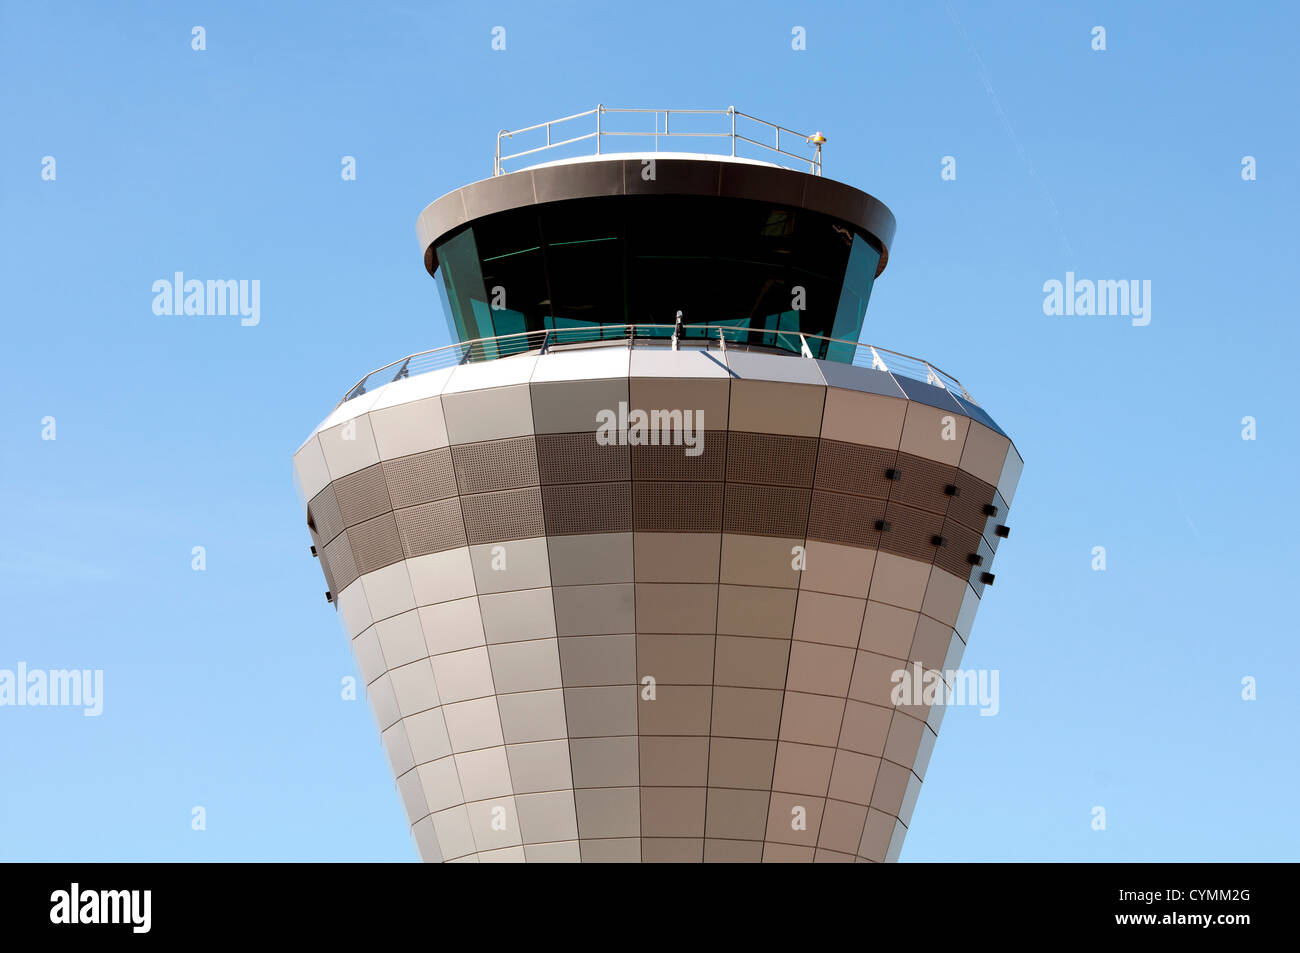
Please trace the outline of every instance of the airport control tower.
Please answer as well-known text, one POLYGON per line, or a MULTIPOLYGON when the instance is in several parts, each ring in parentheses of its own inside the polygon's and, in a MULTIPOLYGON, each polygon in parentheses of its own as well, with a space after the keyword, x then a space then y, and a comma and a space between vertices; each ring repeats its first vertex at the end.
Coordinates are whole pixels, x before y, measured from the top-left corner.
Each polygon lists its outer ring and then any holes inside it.
POLYGON ((727 110, 627 110, 603 108, 499 135, 492 176, 441 196, 418 216, 417 237, 456 343, 403 358, 356 383, 294 455, 315 555, 356 654, 420 855, 425 861, 889 862, 898 858, 944 713, 898 676, 935 670, 952 683, 992 568, 1023 462, 1008 437, 961 384, 929 362, 859 342, 870 293, 889 260, 896 220, 877 198, 820 174, 823 139, 727 110))

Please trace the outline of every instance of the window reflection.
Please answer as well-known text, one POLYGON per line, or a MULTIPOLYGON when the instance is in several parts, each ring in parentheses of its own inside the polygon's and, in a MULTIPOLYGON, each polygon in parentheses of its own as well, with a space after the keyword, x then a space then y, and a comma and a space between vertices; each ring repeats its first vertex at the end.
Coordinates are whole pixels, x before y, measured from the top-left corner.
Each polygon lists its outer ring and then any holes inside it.
MULTIPOLYGON (((436 246, 439 284, 452 333, 461 340, 556 328, 589 330, 591 339, 623 336, 619 326, 631 323, 671 325, 680 310, 686 323, 745 329, 741 341, 799 351, 798 331, 856 342, 861 329, 879 258, 878 250, 841 221, 819 213, 748 200, 685 196, 613 196, 569 201, 506 211, 476 221, 436 246)), ((850 361, 853 347, 811 341, 817 356, 850 361)))

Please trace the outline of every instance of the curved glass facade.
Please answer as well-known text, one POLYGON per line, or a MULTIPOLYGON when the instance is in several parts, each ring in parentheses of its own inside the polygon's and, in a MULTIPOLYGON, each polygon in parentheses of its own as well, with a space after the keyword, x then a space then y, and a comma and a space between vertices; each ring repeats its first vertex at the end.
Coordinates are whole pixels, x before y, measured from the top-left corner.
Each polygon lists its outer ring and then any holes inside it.
MULTIPOLYGON (((673 324, 679 310, 684 323, 747 329, 746 343, 798 349, 798 338, 771 332, 796 331, 854 342, 858 340, 880 256, 877 250, 847 224, 825 214, 743 199, 656 195, 589 198, 525 207, 482 217, 439 243, 435 250, 444 307, 454 338, 461 341, 535 330, 590 327, 594 338, 601 335, 601 325, 673 324)), ((850 361, 853 349, 810 340, 816 357, 850 361)))

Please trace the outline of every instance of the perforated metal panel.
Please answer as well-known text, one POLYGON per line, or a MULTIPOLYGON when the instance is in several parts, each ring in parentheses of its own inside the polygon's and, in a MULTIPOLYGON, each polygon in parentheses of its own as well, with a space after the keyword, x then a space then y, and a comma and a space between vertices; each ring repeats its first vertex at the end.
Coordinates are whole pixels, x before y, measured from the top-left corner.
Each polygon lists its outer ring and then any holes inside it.
POLYGON ((932 542, 933 537, 940 535, 943 521, 939 515, 891 501, 886 505, 884 518, 891 528, 881 535, 880 549, 926 563, 933 563, 936 548, 932 542))
POLYGON ((339 535, 331 542, 325 546, 323 563, 328 564, 329 574, 337 588, 334 592, 340 592, 356 579, 359 574, 350 542, 345 535, 339 535))
MULTIPOLYGON (((928 562, 938 559, 947 569, 965 575, 969 532, 941 528, 946 513, 966 529, 983 530, 987 549, 997 547, 992 530, 1005 516, 994 489, 966 472, 914 455, 838 441, 778 435, 716 431, 705 435, 705 453, 691 459, 680 446, 636 447, 597 444, 594 432, 511 438, 435 450, 383 462, 333 482, 310 501, 309 516, 321 541, 330 542, 344 527, 366 523, 388 511, 389 499, 400 506, 398 544, 407 556, 440 551, 473 542, 528 538, 550 531, 558 535, 601 532, 719 532, 815 539, 867 547, 881 545, 876 522, 887 517, 882 506, 862 505, 862 496, 901 505, 883 545, 887 551, 928 562), (427 506, 457 497, 457 478, 471 488, 506 486, 535 479, 556 488, 543 498, 539 491, 491 498, 502 489, 470 494, 466 505, 427 506), (705 475, 725 471, 731 478, 725 495, 719 482, 642 480, 619 487, 618 483, 632 473, 705 475), (986 517, 982 509, 993 498, 1000 505, 997 518, 986 517), (950 539, 945 552, 937 552, 932 540, 938 534, 950 539), (811 482, 818 488, 815 496, 794 488, 811 482), (959 488, 955 496, 944 492, 949 483, 959 488), (899 479, 885 479, 891 468, 899 479)), ((392 537, 371 543, 367 535, 356 569, 393 557, 392 537)), ((340 573, 328 564, 335 583, 348 577, 345 565, 340 573)))
POLYGON ((731 533, 803 539, 806 533, 811 491, 797 488, 728 483, 725 492, 724 531, 731 533))
POLYGON ((346 528, 393 510, 386 484, 382 465, 375 464, 335 480, 333 484, 339 509, 346 528))
POLYGON ((985 572, 992 572, 992 563, 994 555, 994 550, 985 539, 981 539, 979 553, 983 558, 983 564, 975 567, 969 567, 968 579, 977 594, 982 598, 986 585, 980 579, 985 572))
POLYGON ((457 496, 458 490, 451 454, 449 448, 440 448, 382 462, 391 499, 395 509, 457 496))
POLYGON ((938 463, 916 455, 900 452, 894 465, 899 475, 889 498, 891 502, 899 502, 941 515, 946 512, 952 498, 944 493, 946 486, 953 485, 958 470, 954 467, 938 463))
POLYGON ((308 507, 308 520, 310 525, 314 525, 316 533, 325 544, 331 541, 344 529, 343 520, 338 507, 333 485, 331 482, 313 498, 308 507))
POLYGON ((317 558, 325 578, 327 591, 334 593, 341 591, 341 587, 336 588, 335 581, 331 567, 328 560, 325 555, 325 547, 320 544, 316 545, 317 558))
POLYGON ((958 470, 952 483, 959 488, 959 495, 950 501, 947 516, 979 532, 983 529, 988 518, 983 511, 985 505, 993 503, 996 488, 965 471, 958 470))
POLYGON ((633 482, 633 509, 635 530, 639 532, 678 532, 717 533, 721 530, 723 511, 723 485, 719 483, 677 482, 633 482))
POLYGON ((468 544, 458 497, 397 510, 395 515, 404 553, 408 558, 462 547, 468 544))
POLYGON ((894 483, 885 477, 886 470, 896 467, 898 454, 893 450, 865 446, 823 438, 818 451, 815 486, 836 492, 882 499, 888 499, 894 483))
POLYGON ((996 527, 1001 524, 1008 524, 1009 516, 1009 506, 1000 493, 995 490, 991 505, 996 511, 996 515, 987 516, 981 530, 983 540, 995 552, 1002 538, 996 535, 996 527))
POLYGON ((884 501, 818 490, 813 490, 809 516, 807 538, 867 548, 877 548, 881 535, 875 526, 884 516, 885 505, 884 501))
POLYGON ((463 444, 452 447, 452 456, 460 492, 466 494, 510 489, 538 484, 538 465, 533 436, 522 437, 463 444))
POLYGON ((536 440, 538 470, 541 484, 572 484, 588 482, 606 482, 629 479, 630 467, 629 448, 623 443, 600 445, 594 432, 587 432, 537 435, 536 440))
POLYGON ((352 546, 357 569, 362 574, 374 571, 404 558, 394 516, 391 512, 349 528, 345 533, 352 546))
POLYGON ((626 482, 550 485, 541 489, 547 535, 568 535, 631 532, 633 527, 631 485, 626 482))
MULTIPOLYGON (((972 554, 978 554, 981 538, 978 532, 957 522, 950 517, 943 521, 942 534, 946 541, 946 545, 937 549, 935 556, 935 564, 955 575, 964 578, 968 576, 973 566, 967 558, 972 554)), ((987 563, 982 569, 988 569, 987 563)))
POLYGON ((461 503, 467 539, 470 544, 486 543, 529 538, 545 535, 545 527, 539 486, 461 497, 461 503))
POLYGON ((728 439, 726 462, 726 477, 729 482, 776 485, 792 487, 812 487, 815 473, 819 438, 782 435, 730 432, 728 439))
POLYGON ((701 452, 695 456, 688 456, 684 446, 632 446, 631 451, 631 467, 633 480, 698 481, 720 481, 724 480, 727 431, 708 431, 703 435, 701 452))

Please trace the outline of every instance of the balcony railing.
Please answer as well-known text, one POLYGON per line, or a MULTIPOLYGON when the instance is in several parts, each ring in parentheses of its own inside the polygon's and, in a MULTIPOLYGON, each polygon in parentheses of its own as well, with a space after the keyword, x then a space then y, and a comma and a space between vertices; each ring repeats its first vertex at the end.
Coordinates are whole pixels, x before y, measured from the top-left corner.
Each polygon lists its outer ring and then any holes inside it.
POLYGON ((439 369, 533 352, 543 354, 555 350, 582 347, 608 346, 709 349, 779 350, 809 358, 826 353, 834 344, 837 350, 852 349, 852 365, 882 370, 948 390, 973 404, 977 404, 962 384, 955 378, 925 360, 880 347, 791 331, 768 330, 724 325, 635 324, 631 325, 599 325, 531 331, 465 341, 413 354, 367 374, 343 396, 340 404, 391 382, 439 369))
MULTIPOLYGON (((723 110, 692 110, 607 107, 602 104, 591 110, 514 130, 503 130, 498 132, 493 175, 498 176, 507 173, 502 163, 583 142, 594 141, 594 155, 606 154, 605 139, 616 138, 653 139, 652 148, 638 148, 634 151, 660 151, 660 141, 669 140, 683 147, 680 151, 694 151, 684 147, 699 139, 730 140, 721 147, 733 157, 738 157, 738 146, 743 143, 788 160, 795 160, 794 168, 821 176, 821 147, 825 140, 820 132, 807 135, 736 110, 734 106, 723 110), (502 154, 502 141, 544 129, 545 139, 543 144, 508 154, 502 154), (640 114, 653 118, 653 129, 621 128, 616 119, 612 127, 609 116, 640 114), (716 131, 701 127, 695 122, 706 117, 726 119, 716 131), (582 124, 574 135, 556 128, 593 118, 595 123, 582 124), (788 151, 796 144, 792 139, 812 149, 811 155, 788 151), (770 142, 754 138, 749 133, 770 138, 770 142)), ((790 168, 791 162, 774 160, 790 168)))

